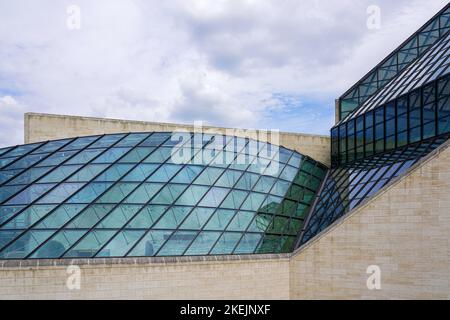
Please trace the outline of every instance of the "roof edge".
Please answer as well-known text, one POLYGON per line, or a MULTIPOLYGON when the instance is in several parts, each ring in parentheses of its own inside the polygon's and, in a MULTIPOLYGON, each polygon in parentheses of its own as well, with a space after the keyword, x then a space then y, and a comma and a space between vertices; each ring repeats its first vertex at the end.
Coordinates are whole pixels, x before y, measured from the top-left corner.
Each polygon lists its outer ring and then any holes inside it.
POLYGON ((291 254, 259 254, 255 255, 235 255, 213 256, 195 256, 161 257, 147 257, 125 258, 97 258, 75 259, 44 259, 22 260, 0 260, 0 270, 4 269, 17 268, 53 267, 82 266, 103 266, 124 265, 128 266, 133 265, 146 265, 169 264, 196 263, 232 262, 239 261, 246 261, 248 262, 266 260, 282 260, 289 259, 291 254))
MULTIPOLYGON (((126 122, 140 124, 153 124, 184 127, 189 126, 193 126, 192 124, 184 123, 180 123, 160 122, 154 121, 132 120, 112 118, 106 118, 86 116, 66 115, 62 114, 40 113, 31 112, 27 112, 23 114, 26 120, 30 116, 41 116, 65 119, 63 118, 81 119, 92 120, 105 121, 109 121, 126 122)), ((297 132, 279 131, 280 134, 287 135, 300 136, 313 137, 317 137, 330 139, 329 135, 324 135, 303 133, 297 132)), ((209 125, 202 126, 207 129, 209 128, 214 129, 220 129, 243 130, 250 129, 248 128, 240 128, 224 127, 209 125)), ((265 129, 253 129, 256 131, 265 131, 265 129)))

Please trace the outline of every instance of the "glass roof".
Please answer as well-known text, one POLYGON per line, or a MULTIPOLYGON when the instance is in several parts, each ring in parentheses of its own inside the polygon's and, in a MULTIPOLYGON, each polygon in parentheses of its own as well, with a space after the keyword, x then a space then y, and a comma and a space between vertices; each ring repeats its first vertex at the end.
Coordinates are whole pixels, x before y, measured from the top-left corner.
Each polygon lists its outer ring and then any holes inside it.
POLYGON ((411 64, 400 74, 375 94, 357 109, 341 122, 345 122, 373 109, 382 104, 392 100, 449 73, 450 73, 450 32, 446 32, 448 33, 431 47, 423 56, 411 64))
POLYGON ((420 57, 434 44, 450 30, 450 4, 448 4, 421 28, 409 38, 372 70, 339 98, 340 110, 339 118, 341 121, 358 108, 380 89, 384 87, 390 80, 394 78, 416 59, 420 57))
POLYGON ((326 173, 325 166, 299 153, 263 142, 227 136, 196 135, 190 134, 175 140, 170 132, 115 134, 59 140, 0 149, 0 259, 81 258, 244 254, 292 252, 315 195, 326 173))

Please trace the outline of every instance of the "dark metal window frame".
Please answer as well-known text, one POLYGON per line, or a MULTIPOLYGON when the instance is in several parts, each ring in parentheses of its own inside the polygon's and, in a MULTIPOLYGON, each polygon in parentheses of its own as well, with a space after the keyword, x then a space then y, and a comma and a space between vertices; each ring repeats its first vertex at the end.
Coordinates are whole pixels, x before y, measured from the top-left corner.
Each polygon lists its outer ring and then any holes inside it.
MULTIPOLYGON (((435 112, 436 116, 434 120, 435 130, 435 136, 439 136, 439 122, 442 118, 439 118, 438 101, 443 98, 438 94, 438 83, 445 80, 450 79, 450 74, 447 74, 427 83, 422 86, 410 92, 367 112, 373 112, 373 137, 374 151, 373 156, 390 150, 387 149, 387 132, 386 123, 387 125, 386 105, 395 104, 395 148, 399 146, 399 140, 400 134, 406 132, 407 136, 407 145, 417 142, 412 139, 411 134, 411 130, 418 128, 420 128, 420 140, 424 140, 424 126, 430 122, 425 123, 424 118, 424 93, 423 91, 425 87, 434 86, 436 94, 435 100, 435 112), (384 151, 377 151, 375 146, 377 141, 376 130, 377 125, 375 112, 383 108, 384 108, 384 151), (420 125, 412 127, 411 121, 411 112, 410 97, 419 92, 419 100, 420 106, 415 109, 420 109, 420 125), (407 120, 407 130, 405 131, 399 132, 398 128, 399 116, 397 109, 399 100, 402 100, 406 98, 407 104, 407 110, 406 114, 407 120)), ((346 151, 341 149, 341 143, 338 146, 338 151, 332 149, 332 154, 339 154, 338 159, 335 159, 333 163, 333 168, 344 165, 350 164, 358 161, 358 159, 350 161, 350 157, 344 155, 352 151, 347 147, 346 151), (341 161, 346 158, 345 162, 341 161)), ((332 129, 337 131, 337 136, 338 142, 342 140, 340 128, 348 126, 348 121, 332 129)), ((366 120, 364 123, 364 147, 367 148, 366 132, 369 128, 366 127, 366 120)), ((351 119, 352 123, 358 118, 351 119)), ((365 152, 365 157, 369 156, 367 152, 365 152)))
MULTIPOLYGON (((383 88, 383 84, 380 88, 379 70, 380 71, 384 64, 396 57, 397 72, 395 76, 390 78, 390 80, 407 68, 407 66, 410 65, 424 54, 427 50, 420 50, 421 46, 419 42, 419 36, 424 32, 430 32, 439 30, 439 37, 441 37, 445 34, 447 27, 442 26, 441 21, 443 16, 446 16, 450 14, 450 4, 448 4, 429 20, 417 31, 407 39, 376 66, 371 70, 349 89, 339 98, 339 116, 340 120, 344 119, 355 110, 359 108, 361 104, 373 95, 378 91, 383 88), (413 41, 416 41, 417 55, 414 59, 406 63, 399 63, 398 58, 398 54, 403 51, 405 46, 413 41), (353 111, 347 112, 345 116, 342 108, 342 103, 355 89, 357 92, 358 105, 353 111), (361 88, 366 81, 371 79, 374 75, 376 76, 377 90, 371 94, 362 96, 361 92, 361 88), (438 29, 433 29, 426 31, 424 30, 435 21, 438 21, 438 29), (365 98, 362 102, 360 99, 365 98)), ((432 47, 433 43, 424 46, 432 47)), ((434 43, 440 39, 438 38, 434 43)), ((373 81, 369 81, 371 84, 373 81)))

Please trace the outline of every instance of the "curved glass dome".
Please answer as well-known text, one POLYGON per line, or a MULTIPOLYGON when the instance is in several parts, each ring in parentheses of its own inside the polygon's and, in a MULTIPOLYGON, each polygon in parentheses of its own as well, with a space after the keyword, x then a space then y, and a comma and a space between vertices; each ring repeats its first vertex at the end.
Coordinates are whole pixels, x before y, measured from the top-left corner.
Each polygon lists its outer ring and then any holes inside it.
POLYGON ((115 134, 59 140, 0 149, 0 259, 78 258, 244 254, 292 252, 307 213, 326 172, 325 166, 299 153, 263 142, 229 136, 185 133, 156 132, 146 133, 115 134))

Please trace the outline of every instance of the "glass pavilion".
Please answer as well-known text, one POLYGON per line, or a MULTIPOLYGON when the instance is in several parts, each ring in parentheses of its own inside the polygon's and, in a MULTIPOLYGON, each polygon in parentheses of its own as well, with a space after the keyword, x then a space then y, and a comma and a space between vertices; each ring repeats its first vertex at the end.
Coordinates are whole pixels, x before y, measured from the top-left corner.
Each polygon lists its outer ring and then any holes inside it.
POLYGON ((171 133, 130 133, 68 139, 20 146, 0 150, 0 259, 106 257, 122 257, 242 254, 288 252, 293 250, 304 221, 327 169, 324 165, 283 147, 274 147, 269 144, 235 137, 202 135, 200 147, 193 142, 198 140, 193 134, 183 145, 171 139, 171 133), (179 152, 192 155, 192 159, 201 155, 202 163, 175 164, 173 155, 179 152), (223 151, 209 145, 215 139, 223 140, 223 151))

